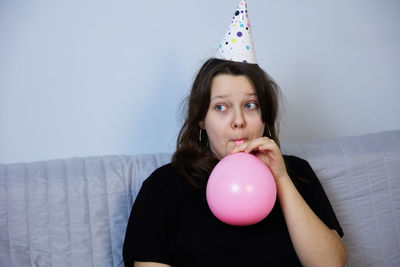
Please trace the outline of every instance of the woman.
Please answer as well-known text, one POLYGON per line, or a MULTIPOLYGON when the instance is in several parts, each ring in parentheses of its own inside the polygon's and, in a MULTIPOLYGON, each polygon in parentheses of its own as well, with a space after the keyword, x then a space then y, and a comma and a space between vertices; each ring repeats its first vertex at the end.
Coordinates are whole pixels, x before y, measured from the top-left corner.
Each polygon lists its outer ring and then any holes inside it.
POLYGON ((340 237, 343 233, 329 202, 316 176, 307 162, 292 156, 281 156, 277 133, 278 97, 278 87, 266 73, 256 64, 242 63, 218 59, 209 59, 201 68, 195 80, 189 97, 187 116, 178 138, 177 149, 173 156, 172 162, 156 170, 144 183, 133 206, 127 229, 123 253, 126 266, 231 266, 343 266, 347 259, 347 251, 340 237), (211 213, 206 201, 205 190, 208 177, 213 168, 220 159, 229 154, 237 152, 253 153, 269 167, 276 182, 278 200, 270 214, 262 221, 253 225, 241 227, 230 226, 220 221, 211 213), (238 141, 245 141, 238 145, 234 145, 238 141))

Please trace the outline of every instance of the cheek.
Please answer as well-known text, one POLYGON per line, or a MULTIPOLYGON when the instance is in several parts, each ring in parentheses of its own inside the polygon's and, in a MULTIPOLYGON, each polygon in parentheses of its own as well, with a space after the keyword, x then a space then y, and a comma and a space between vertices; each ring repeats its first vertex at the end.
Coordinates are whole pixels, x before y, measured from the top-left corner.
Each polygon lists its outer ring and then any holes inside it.
POLYGON ((227 126, 222 122, 224 121, 216 120, 209 120, 211 121, 206 121, 205 126, 209 140, 210 145, 211 149, 217 156, 221 157, 225 155, 227 150, 225 140, 226 142, 227 126))
POLYGON ((211 125, 208 127, 206 127, 206 130, 211 143, 215 146, 219 146, 218 145, 221 141, 223 138, 223 128, 225 128, 220 126, 222 125, 211 125))
POLYGON ((251 130, 255 137, 259 137, 263 136, 264 132, 266 126, 265 125, 260 118, 257 117, 250 121, 249 126, 251 130))
POLYGON ((226 129, 225 121, 215 114, 208 114, 205 120, 205 128, 208 134, 214 137, 221 137, 226 129))
POLYGON ((259 132, 261 136, 264 134, 266 127, 266 125, 262 122, 260 122, 259 127, 259 132))

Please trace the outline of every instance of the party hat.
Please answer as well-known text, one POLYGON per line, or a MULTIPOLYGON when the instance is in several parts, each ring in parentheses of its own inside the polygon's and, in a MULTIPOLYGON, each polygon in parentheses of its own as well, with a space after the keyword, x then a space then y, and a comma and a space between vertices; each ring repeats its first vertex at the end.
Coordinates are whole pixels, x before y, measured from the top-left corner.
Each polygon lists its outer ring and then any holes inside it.
POLYGON ((254 44, 251 31, 247 10, 247 6, 245 1, 241 0, 240 4, 234 14, 233 18, 223 39, 219 45, 217 52, 217 57, 224 59, 238 62, 257 63, 254 44))

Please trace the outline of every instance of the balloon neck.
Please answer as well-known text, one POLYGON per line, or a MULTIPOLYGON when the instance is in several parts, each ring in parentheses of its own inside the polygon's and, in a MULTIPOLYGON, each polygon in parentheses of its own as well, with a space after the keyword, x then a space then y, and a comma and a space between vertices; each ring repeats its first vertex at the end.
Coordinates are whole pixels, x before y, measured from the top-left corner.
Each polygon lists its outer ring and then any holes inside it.
POLYGON ((236 147, 237 146, 243 143, 245 141, 243 140, 236 140, 235 143, 236 147))

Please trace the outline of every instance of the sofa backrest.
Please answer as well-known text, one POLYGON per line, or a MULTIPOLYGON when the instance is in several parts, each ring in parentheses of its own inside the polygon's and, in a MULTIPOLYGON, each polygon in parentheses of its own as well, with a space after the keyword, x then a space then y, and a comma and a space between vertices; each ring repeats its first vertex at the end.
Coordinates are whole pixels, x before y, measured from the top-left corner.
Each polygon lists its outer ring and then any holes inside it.
MULTIPOLYGON (((156 168, 170 161, 171 154, 150 154, 131 156, 105 156, 0 165, 0 266, 123 266, 122 255, 122 247, 127 223, 131 207, 144 179, 156 168)), ((349 252, 348 266, 400 266, 400 130, 374 134, 336 139, 324 142, 283 145, 282 150, 285 154, 295 155, 308 160, 322 183, 345 233, 344 239, 349 252)))
POLYGON ((329 198, 344 232, 344 241, 347 247, 349 255, 348 266, 400 266, 400 130, 358 136, 341 138, 323 142, 303 144, 293 144, 283 147, 282 151, 307 159, 320 180, 329 198))
POLYGON ((0 165, 0 266, 78 266, 123 266, 122 249, 126 226, 129 216, 131 207, 143 180, 150 175, 154 169, 170 161, 171 154, 153 154, 136 156, 110 156, 79 158, 4 165, 0 165))

